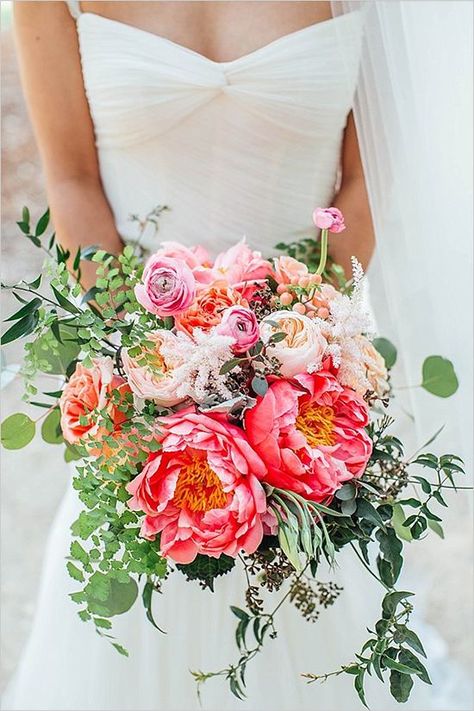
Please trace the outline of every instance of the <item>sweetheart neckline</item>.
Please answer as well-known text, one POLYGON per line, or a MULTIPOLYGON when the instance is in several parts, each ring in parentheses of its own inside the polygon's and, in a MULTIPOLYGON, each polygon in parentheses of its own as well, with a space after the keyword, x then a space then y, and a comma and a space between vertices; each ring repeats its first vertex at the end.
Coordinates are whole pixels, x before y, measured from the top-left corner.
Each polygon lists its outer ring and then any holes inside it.
POLYGON ((156 41, 165 43, 174 48, 189 54, 199 59, 204 62, 217 67, 228 67, 255 57, 255 56, 274 48, 285 41, 292 40, 305 34, 309 34, 322 26, 326 27, 330 24, 335 23, 344 18, 359 16, 360 10, 356 10, 345 14, 335 16, 326 20, 308 25, 300 29, 283 35, 251 51, 232 60, 224 61, 215 61, 205 55, 182 44, 174 41, 163 36, 124 22, 103 16, 96 13, 86 12, 82 12, 77 19, 78 24, 84 18, 97 18, 110 24, 115 25, 128 31, 136 31, 141 34, 155 39, 156 41))

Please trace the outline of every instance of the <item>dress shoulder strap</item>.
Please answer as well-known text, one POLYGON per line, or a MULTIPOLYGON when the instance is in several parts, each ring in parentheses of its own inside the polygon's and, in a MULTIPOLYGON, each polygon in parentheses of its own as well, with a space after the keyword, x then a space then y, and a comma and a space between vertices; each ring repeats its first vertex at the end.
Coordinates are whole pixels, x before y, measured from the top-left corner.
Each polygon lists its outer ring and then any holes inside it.
POLYGON ((66 3, 71 14, 73 18, 77 20, 81 13, 80 1, 78 0, 66 0, 66 3))

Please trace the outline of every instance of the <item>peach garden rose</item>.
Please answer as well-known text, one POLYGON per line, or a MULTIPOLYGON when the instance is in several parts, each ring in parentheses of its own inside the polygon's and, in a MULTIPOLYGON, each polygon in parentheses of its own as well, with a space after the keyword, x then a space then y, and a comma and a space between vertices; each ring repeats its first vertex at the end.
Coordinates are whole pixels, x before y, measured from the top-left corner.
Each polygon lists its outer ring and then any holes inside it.
POLYGON ((319 325, 305 315, 287 311, 278 311, 271 314, 263 319, 260 326, 261 337, 264 342, 268 342, 273 334, 279 332, 287 333, 285 339, 273 344, 270 348, 271 355, 276 357, 281 364, 280 373, 287 378, 305 372, 309 369, 316 369, 322 362, 327 343, 320 330, 319 325))
POLYGON ((94 359, 92 367, 88 368, 79 362, 74 372, 64 388, 59 401, 61 416, 61 428, 65 440, 72 444, 89 439, 93 437, 97 439, 100 435, 98 417, 100 411, 106 410, 111 417, 114 427, 118 428, 126 420, 126 416, 112 400, 111 395, 115 389, 122 395, 131 390, 122 376, 114 374, 114 365, 112 360, 109 356, 94 359), (81 422, 82 417, 86 419, 86 423, 81 422))
POLYGON ((182 402, 184 398, 177 396, 177 390, 180 384, 175 374, 175 370, 182 364, 182 360, 177 353, 177 338, 174 333, 163 329, 146 335, 146 341, 151 345, 143 346, 139 355, 132 358, 127 349, 122 350, 122 360, 127 379, 133 393, 139 398, 152 400, 158 404, 166 407, 170 407, 182 402), (164 348, 166 352, 166 358, 163 354, 164 348))

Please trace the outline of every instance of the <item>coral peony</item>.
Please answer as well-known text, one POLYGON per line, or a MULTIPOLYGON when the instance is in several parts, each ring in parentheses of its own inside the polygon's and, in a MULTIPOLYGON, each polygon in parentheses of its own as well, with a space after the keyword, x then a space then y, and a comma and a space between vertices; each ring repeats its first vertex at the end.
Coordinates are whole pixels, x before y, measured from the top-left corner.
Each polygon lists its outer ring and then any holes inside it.
POLYGON ((324 369, 318 373, 299 375, 293 381, 279 380, 272 383, 265 396, 258 398, 256 406, 245 413, 245 428, 248 440, 265 462, 268 472, 265 480, 276 487, 294 491, 309 499, 316 501, 329 501, 344 482, 363 473, 372 450, 372 443, 364 428, 368 423, 368 410, 364 401, 353 391, 340 385, 332 373, 324 369))
POLYGON ((308 267, 303 263, 289 256, 284 255, 275 259, 275 265, 274 272, 276 281, 280 284, 291 284, 293 280, 299 279, 308 275, 308 267))
POLYGON ((140 354, 134 357, 130 356, 129 351, 124 348, 121 353, 124 370, 129 384, 133 393, 139 398, 152 400, 165 407, 171 407, 181 402, 186 398, 177 396, 177 390, 181 383, 180 379, 175 376, 176 371, 182 364, 182 360, 177 353, 177 336, 170 331, 162 329, 146 335, 147 344, 142 346, 140 354), (166 358, 162 352, 166 351, 166 358))
POLYGON ((175 317, 175 325, 177 329, 192 335, 194 329, 197 328, 207 331, 221 323, 223 313, 225 309, 234 305, 241 303, 241 297, 237 292, 225 286, 211 286, 198 292, 198 294, 193 304, 187 310, 175 317))
POLYGON ((135 286, 135 295, 139 303, 148 311, 161 317, 173 316, 187 309, 193 302, 196 291, 196 284, 194 276, 190 268, 181 260, 152 254, 145 267, 141 283, 135 286))
POLYGON ((280 371, 283 376, 290 377, 312 370, 317 370, 321 365, 325 350, 327 346, 327 342, 321 332, 319 325, 306 316, 295 312, 279 311, 271 314, 263 319, 260 326, 261 337, 264 342, 268 341, 274 333, 283 332, 287 334, 285 339, 270 346, 269 353, 280 361, 281 365, 280 371))
POLYGON ((153 540, 159 532, 161 553, 180 563, 189 563, 200 553, 215 557, 225 554, 235 557, 240 551, 254 552, 262 540, 263 532, 262 518, 266 510, 266 497, 259 480, 265 476, 265 465, 249 444, 242 429, 229 424, 223 416, 207 416, 190 409, 162 419, 161 450, 151 454, 143 470, 126 488, 132 495, 129 506, 146 514, 142 527, 142 536, 153 540))
POLYGON ((92 438, 99 439, 108 432, 101 432, 99 426, 99 413, 105 410, 112 420, 114 428, 118 428, 126 420, 126 416, 111 397, 112 391, 117 390, 122 396, 131 391, 125 380, 113 373, 113 362, 110 357, 94 358, 92 367, 87 368, 79 362, 74 372, 64 388, 59 401, 61 416, 61 427, 64 438, 69 444, 92 438), (82 417, 87 419, 87 424, 81 422, 82 417))
POLYGON ((251 250, 243 238, 238 244, 219 254, 214 263, 213 271, 215 279, 225 281, 228 285, 233 286, 245 281, 266 279, 264 278, 273 272, 270 262, 262 258, 261 252, 251 250))
POLYGON ((231 347, 235 353, 243 353, 249 350, 259 339, 259 328, 256 316, 250 309, 242 306, 232 306, 224 311, 221 323, 217 326, 216 331, 218 334, 233 337, 235 344, 231 347))

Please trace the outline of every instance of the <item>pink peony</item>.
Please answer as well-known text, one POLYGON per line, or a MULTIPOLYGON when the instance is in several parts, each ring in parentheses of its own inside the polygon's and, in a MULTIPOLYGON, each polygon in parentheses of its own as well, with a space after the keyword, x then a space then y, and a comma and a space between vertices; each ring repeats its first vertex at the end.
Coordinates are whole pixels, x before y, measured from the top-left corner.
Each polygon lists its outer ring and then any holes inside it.
POLYGON ((361 475, 364 471, 372 450, 372 443, 364 428, 368 423, 368 409, 363 399, 347 388, 341 386, 331 372, 324 370, 312 375, 306 374, 298 376, 293 381, 281 380, 274 381, 264 397, 259 397, 256 406, 245 413, 245 428, 249 441, 266 464, 268 471, 265 481, 279 488, 295 491, 308 499, 319 502, 331 500, 335 492, 346 481, 361 475))
POLYGON ((196 282, 196 288, 199 289, 211 284, 214 280, 211 261, 207 251, 200 245, 194 246, 190 248, 173 241, 163 241, 154 256, 172 258, 183 261, 192 271, 196 282))
POLYGON ((213 268, 214 278, 218 281, 225 281, 229 286, 233 286, 245 281, 265 279, 270 274, 272 274, 272 268, 269 262, 263 259, 260 252, 251 250, 246 243, 244 238, 237 244, 217 256, 213 268))
POLYGON ((276 281, 280 284, 291 284, 292 280, 296 280, 300 278, 308 275, 308 267, 303 263, 289 256, 284 255, 277 258, 274 263, 275 264, 274 271, 276 281))
POLYGON ((249 350, 259 339, 259 328, 256 316, 250 309, 242 306, 232 306, 223 312, 221 323, 216 328, 216 333, 234 338, 235 344, 231 347, 235 353, 243 353, 249 350))
POLYGON ((142 279, 142 283, 135 286, 135 295, 139 303, 148 311, 161 317, 173 316, 184 311, 193 303, 196 292, 196 283, 192 271, 184 262, 174 258, 152 255, 148 261, 145 267, 142 279))
POLYGON ((180 563, 189 563, 200 553, 215 557, 225 554, 235 557, 241 550, 251 554, 258 548, 263 536, 262 516, 266 513, 266 497, 259 480, 266 472, 263 462, 249 444, 242 429, 229 424, 223 416, 209 416, 197 413, 193 408, 162 419, 161 450, 151 454, 143 470, 127 487, 132 496, 129 507, 146 513, 142 528, 142 536, 152 540, 160 533, 160 549, 163 554, 180 563))
POLYGON ((113 360, 109 357, 95 358, 92 367, 87 368, 79 362, 74 372, 64 388, 59 401, 61 416, 61 427, 64 438, 69 444, 92 438, 99 440, 109 432, 99 432, 98 415, 100 411, 106 410, 110 416, 116 429, 126 420, 125 414, 112 402, 111 394, 114 389, 124 394, 130 390, 124 379, 113 372, 113 360), (86 418, 87 422, 81 422, 81 418, 86 418))
POLYGON ((181 383, 175 374, 176 368, 182 365, 182 361, 177 352, 177 336, 170 331, 162 329, 152 333, 147 333, 146 340, 150 343, 142 348, 140 354, 135 357, 131 356, 125 347, 121 352, 123 366, 127 379, 133 393, 140 398, 149 399, 165 407, 170 407, 182 402, 185 398, 177 396, 177 391, 181 383), (163 347, 168 355, 165 357, 162 352, 163 347))
POLYGON ((326 229, 333 233, 341 233, 345 228, 344 218, 342 212, 337 208, 331 207, 329 208, 316 208, 313 213, 313 221, 316 226, 321 229, 326 229))

